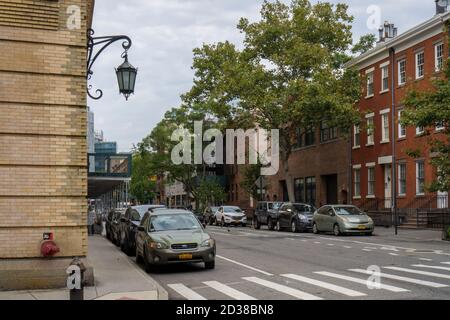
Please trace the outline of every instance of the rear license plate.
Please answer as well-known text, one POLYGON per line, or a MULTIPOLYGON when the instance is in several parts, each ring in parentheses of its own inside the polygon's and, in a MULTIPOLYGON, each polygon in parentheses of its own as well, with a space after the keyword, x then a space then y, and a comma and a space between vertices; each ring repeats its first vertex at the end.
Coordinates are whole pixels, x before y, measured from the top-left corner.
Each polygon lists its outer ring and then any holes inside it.
POLYGON ((191 260, 193 256, 191 255, 193 254, 181 254, 178 256, 180 260, 191 260))
POLYGON ((359 225, 358 228, 360 230, 364 230, 367 228, 363 225, 359 225))

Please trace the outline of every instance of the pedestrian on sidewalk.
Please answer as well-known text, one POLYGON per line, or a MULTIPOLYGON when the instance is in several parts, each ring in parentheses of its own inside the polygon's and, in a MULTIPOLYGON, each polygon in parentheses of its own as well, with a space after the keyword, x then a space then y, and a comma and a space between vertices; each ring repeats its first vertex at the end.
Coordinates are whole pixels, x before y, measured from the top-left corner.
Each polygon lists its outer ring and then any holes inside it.
POLYGON ((88 210, 87 224, 88 226, 88 235, 93 235, 94 233, 95 214, 95 210, 90 206, 88 210))

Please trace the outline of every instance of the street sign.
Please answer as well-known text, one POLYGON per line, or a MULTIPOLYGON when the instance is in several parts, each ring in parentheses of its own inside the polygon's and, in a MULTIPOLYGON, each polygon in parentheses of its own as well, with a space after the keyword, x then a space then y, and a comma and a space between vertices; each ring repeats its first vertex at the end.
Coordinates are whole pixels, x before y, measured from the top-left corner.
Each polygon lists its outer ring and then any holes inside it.
POLYGON ((260 176, 255 182, 255 184, 258 188, 262 188, 263 189, 267 186, 267 182, 264 176, 260 176))

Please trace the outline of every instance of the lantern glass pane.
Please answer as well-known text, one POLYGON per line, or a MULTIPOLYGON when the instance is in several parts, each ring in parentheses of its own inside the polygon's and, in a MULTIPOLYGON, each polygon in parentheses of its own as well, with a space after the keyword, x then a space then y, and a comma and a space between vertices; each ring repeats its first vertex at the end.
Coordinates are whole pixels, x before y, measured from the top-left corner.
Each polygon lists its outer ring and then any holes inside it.
POLYGON ((129 92, 130 82, 130 78, 129 80, 130 75, 130 71, 126 69, 127 70, 122 70, 123 78, 123 92, 129 92))
POLYGON ((137 73, 136 69, 135 71, 134 69, 131 73, 130 71, 130 92, 134 92, 135 84, 137 73))
POLYGON ((122 92, 123 88, 123 83, 122 72, 120 69, 116 71, 116 73, 118 81, 119 91, 122 92))

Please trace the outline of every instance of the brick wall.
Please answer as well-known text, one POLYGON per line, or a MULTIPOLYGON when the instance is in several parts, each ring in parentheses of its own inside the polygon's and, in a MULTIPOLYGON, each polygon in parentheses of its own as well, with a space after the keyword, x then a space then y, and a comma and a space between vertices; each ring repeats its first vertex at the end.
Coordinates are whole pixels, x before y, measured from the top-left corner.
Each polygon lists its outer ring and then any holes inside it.
POLYGON ((44 232, 52 232, 61 251, 58 255, 62 257, 83 256, 87 255, 86 213, 87 209, 86 201, 87 185, 86 155, 87 151, 86 133, 87 129, 85 68, 86 64, 86 30, 92 14, 93 0, 26 1, 16 0, 0 0, 0 6, 6 8, 0 22, 0 115, 0 258, 31 258, 40 256, 39 247, 44 232), (72 30, 67 29, 67 8, 72 5, 79 6, 81 14, 81 28, 72 30), (12 15, 14 6, 25 12, 33 9, 42 17, 48 16, 48 24, 32 22, 31 16, 12 15), (48 6, 48 10, 36 11, 37 6, 48 6))

